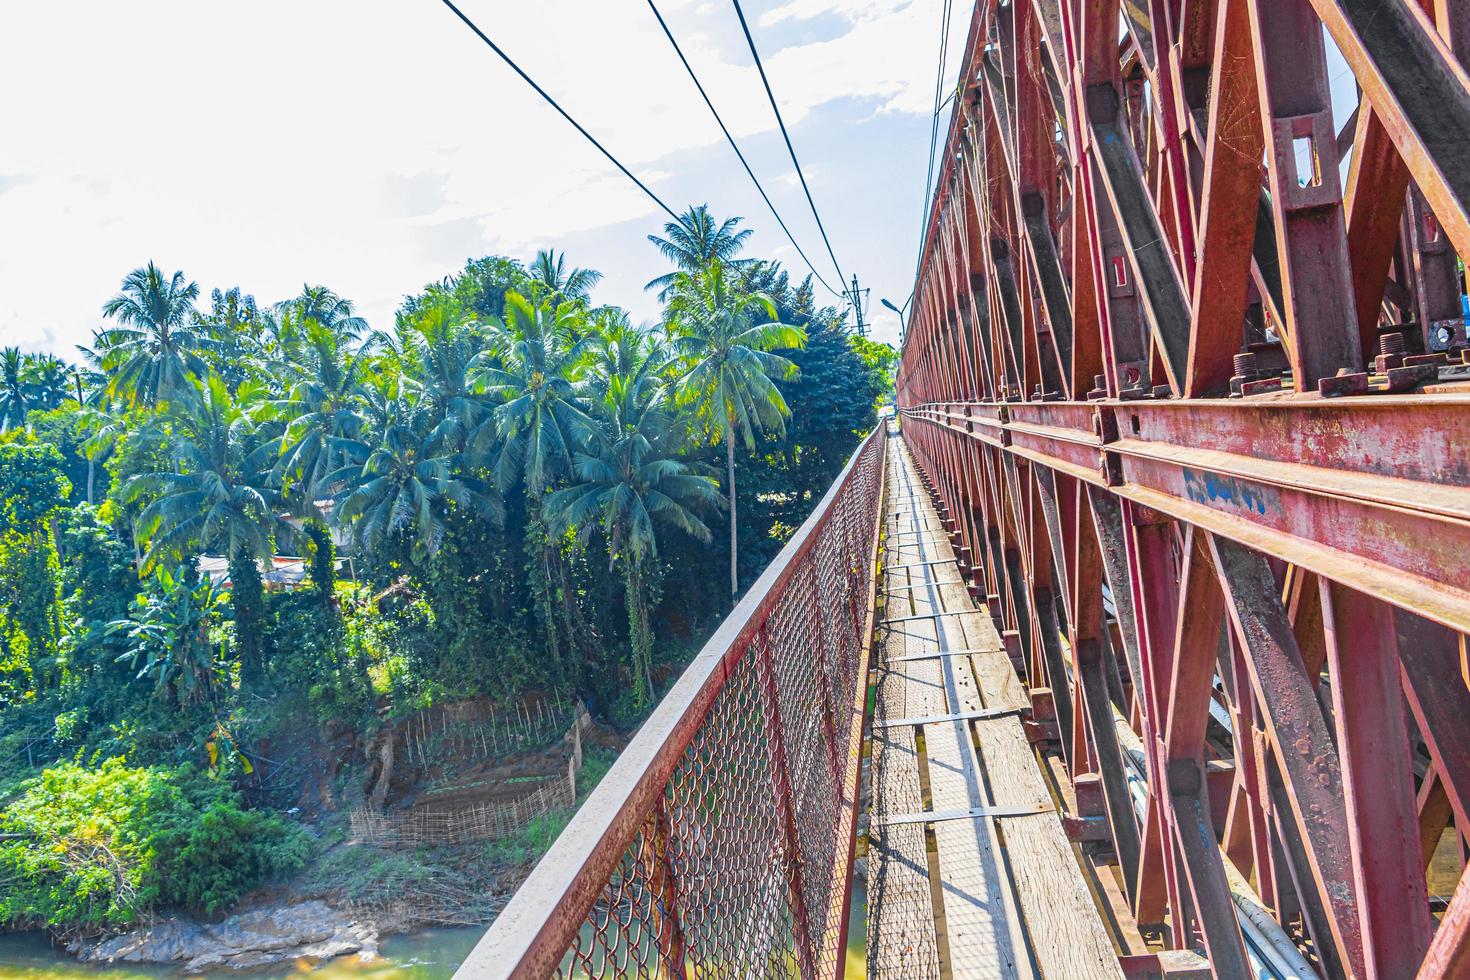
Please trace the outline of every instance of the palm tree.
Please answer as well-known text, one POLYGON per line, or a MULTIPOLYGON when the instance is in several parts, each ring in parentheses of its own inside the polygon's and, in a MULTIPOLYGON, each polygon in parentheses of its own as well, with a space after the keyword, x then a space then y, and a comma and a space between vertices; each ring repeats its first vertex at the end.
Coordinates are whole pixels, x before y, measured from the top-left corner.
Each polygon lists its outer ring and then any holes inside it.
MULTIPOLYGON (((487 458, 496 483, 504 492, 520 477, 526 488, 530 536, 544 535, 543 498, 548 485, 571 468, 572 454, 582 445, 592 424, 578 402, 576 386, 587 344, 572 339, 586 319, 582 305, 540 297, 532 301, 514 291, 505 296, 506 322, 498 342, 476 359, 477 380, 496 404, 492 445, 488 428, 471 445, 475 458, 487 458)), ((560 592, 560 610, 571 641, 592 641, 568 584, 568 573, 557 543, 544 537, 539 543, 539 601, 550 656, 554 662, 560 658, 553 597, 560 592)))
POLYGON ((591 291, 602 278, 602 274, 594 270, 574 267, 567 269, 565 252, 558 254, 554 248, 538 251, 528 271, 534 289, 539 289, 541 295, 549 299, 586 301, 591 291))
POLYGON ((27 413, 33 406, 33 392, 25 376, 26 359, 17 347, 7 347, 0 351, 0 432, 24 427, 27 413))
POLYGON ((303 284, 302 293, 293 299, 278 304, 278 308, 290 308, 299 318, 313 320, 343 339, 354 340, 369 328, 366 320, 355 314, 354 304, 349 300, 340 296, 326 286, 303 284))
MULTIPOLYGON (((643 365, 654 355, 656 346, 652 337, 646 330, 634 327, 625 312, 612 306, 591 311, 592 326, 586 344, 587 352, 586 375, 588 388, 598 396, 606 394, 617 378, 643 369, 643 365)), ((661 367, 669 363, 667 355, 652 359, 651 367, 661 367)))
POLYGON ((550 481, 570 466, 572 452, 589 428, 589 420, 577 403, 575 384, 588 345, 570 339, 580 319, 581 310, 571 303, 554 304, 546 297, 533 302, 515 292, 506 294, 506 329, 497 349, 481 353, 474 362, 477 380, 497 403, 495 410, 496 432, 501 442, 492 465, 500 488, 506 489, 521 475, 534 502, 540 496, 550 481))
POLYGON ((735 257, 753 232, 749 229, 735 230, 742 219, 736 216, 717 223, 705 204, 688 208, 676 221, 667 222, 664 227, 666 238, 650 234, 647 239, 676 267, 675 271, 656 278, 646 285, 645 289, 659 289, 659 301, 667 301, 679 272, 697 274, 716 260, 736 270, 755 263, 753 259, 739 259, 735 257))
POLYGON ((737 521, 734 442, 738 435, 753 452, 756 431, 784 433, 784 419, 790 412, 772 378, 791 380, 797 376, 797 366, 770 351, 803 347, 806 334, 801 328, 780 323, 772 300, 764 294, 749 292, 726 281, 725 264, 717 258, 698 274, 679 273, 674 282, 666 315, 679 321, 679 335, 673 342, 673 351, 690 366, 681 384, 681 394, 706 421, 715 442, 723 441, 726 447, 730 529, 730 568, 732 595, 738 594, 737 521))
POLYGON ((108 392, 132 405, 156 406, 159 402, 178 397, 193 397, 195 389, 189 377, 203 378, 208 371, 200 353, 209 343, 193 325, 196 314, 193 304, 199 293, 198 283, 186 282, 182 272, 175 272, 167 281, 153 261, 133 271, 124 278, 121 291, 103 305, 104 315, 122 324, 96 333, 103 365, 111 375, 108 392))
POLYGON ((421 564, 437 553, 444 536, 443 510, 446 505, 460 506, 498 522, 503 520, 503 508, 497 496, 480 487, 476 481, 457 474, 458 455, 436 455, 431 449, 424 416, 391 424, 376 449, 357 442, 353 448, 362 465, 349 464, 328 480, 342 487, 334 515, 336 522, 350 527, 355 544, 362 553, 372 553, 399 534, 408 534, 411 560, 421 564))
POLYGON ((285 422, 278 459, 272 474, 274 484, 299 490, 304 510, 312 512, 315 501, 327 491, 327 477, 348 462, 343 442, 359 439, 362 430, 360 364, 362 354, 345 350, 331 331, 313 321, 307 326, 307 362, 290 367, 294 379, 285 398, 275 403, 275 411, 285 422))
POLYGON ((30 387, 35 407, 43 411, 48 411, 59 407, 70 395, 70 370, 67 363, 50 354, 33 354, 26 357, 22 375, 30 387))
POLYGON ((649 563, 657 559, 659 526, 676 528, 705 543, 712 534, 697 514, 718 506, 722 500, 713 480, 691 474, 687 466, 668 455, 674 427, 667 409, 670 401, 658 375, 659 362, 647 356, 612 378, 597 402, 599 423, 589 451, 575 453, 573 465, 574 485, 549 494, 545 507, 548 522, 555 532, 602 533, 607 540, 610 572, 620 562, 624 574, 636 703, 641 707, 654 690, 651 669, 652 642, 648 606, 649 563))
POLYGON ((232 396, 222 379, 211 374, 193 399, 171 410, 172 439, 170 445, 180 464, 176 471, 146 473, 130 479, 124 495, 129 503, 152 497, 139 516, 135 532, 147 548, 142 568, 149 571, 165 556, 188 555, 193 549, 214 550, 228 557, 236 630, 241 646, 242 679, 252 684, 262 678, 268 656, 260 563, 270 561, 275 540, 291 535, 291 527, 279 515, 279 495, 270 487, 265 462, 274 444, 265 438, 253 415, 261 393, 247 384, 232 396))
POLYGON ((427 414, 429 448, 436 452, 463 452, 471 442, 483 442, 482 435, 493 430, 491 410, 477 379, 478 359, 489 343, 479 324, 452 300, 442 296, 400 317, 396 338, 389 345, 396 355, 404 393, 417 411, 427 414))

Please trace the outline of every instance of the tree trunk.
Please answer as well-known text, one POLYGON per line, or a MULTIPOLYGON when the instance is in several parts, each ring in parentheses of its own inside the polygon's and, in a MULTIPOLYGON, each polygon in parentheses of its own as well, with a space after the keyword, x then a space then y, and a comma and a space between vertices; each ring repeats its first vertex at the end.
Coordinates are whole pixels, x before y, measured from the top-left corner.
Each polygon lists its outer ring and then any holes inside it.
POLYGON ((732 597, 739 594, 738 575, 737 503, 736 501, 734 433, 728 428, 726 432, 727 458, 727 488, 730 517, 730 572, 732 597))
POLYGON ((547 649, 552 664, 559 669, 561 659, 555 617, 556 613, 553 592, 555 585, 552 574, 549 536, 542 521, 542 509, 540 497, 528 488, 529 502, 526 535, 530 540, 532 556, 539 588, 532 590, 540 593, 534 597, 539 607, 546 635, 547 649))
POLYGON ((629 621, 630 648, 632 653, 632 666, 634 673, 635 697, 638 707, 642 708, 654 694, 651 672, 651 654, 652 640, 647 620, 647 611, 644 605, 642 580, 636 559, 630 557, 625 560, 625 595, 629 621))
POLYGON ((94 486, 95 460, 88 458, 87 483, 87 503, 91 506, 94 502, 94 486))
POLYGON ((335 548, 329 529, 314 518, 305 522, 305 533, 311 544, 307 572, 311 588, 325 608, 330 612, 336 610, 335 597, 335 548))
POLYGON ((268 657, 266 647, 264 590, 259 567, 253 555, 240 548, 231 557, 228 565, 231 584, 231 603, 234 611, 235 627, 240 650, 241 688, 257 688, 263 684, 268 657))

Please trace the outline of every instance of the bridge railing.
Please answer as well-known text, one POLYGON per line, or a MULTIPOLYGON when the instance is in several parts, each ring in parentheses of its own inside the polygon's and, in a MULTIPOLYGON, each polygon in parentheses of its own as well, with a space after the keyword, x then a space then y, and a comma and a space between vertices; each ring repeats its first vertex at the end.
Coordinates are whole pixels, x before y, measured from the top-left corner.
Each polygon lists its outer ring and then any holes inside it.
POLYGON ((494 923, 460 970, 459 977, 533 977, 684 976, 690 966, 721 975, 784 973, 829 977, 841 974, 846 941, 871 619, 874 562, 884 470, 884 427, 880 426, 861 444, 819 505, 696 657, 494 923))

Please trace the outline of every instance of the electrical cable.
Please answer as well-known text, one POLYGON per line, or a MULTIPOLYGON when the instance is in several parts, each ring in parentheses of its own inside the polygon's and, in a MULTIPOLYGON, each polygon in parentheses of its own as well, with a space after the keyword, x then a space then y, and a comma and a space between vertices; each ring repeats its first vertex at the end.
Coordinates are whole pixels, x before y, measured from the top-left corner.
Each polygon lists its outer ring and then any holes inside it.
POLYGON ((679 216, 647 186, 615 157, 553 98, 523 70, 465 14, 450 0, 441 0, 445 5, 514 71, 620 171, 676 222, 679 216))
POLYGON ((845 294, 833 289, 815 268, 796 240, 769 197, 711 100, 653 0, 646 0, 664 33, 724 135, 773 216, 790 242, 817 280, 833 295, 841 297, 845 294))
POLYGON ((836 259, 830 241, 815 204, 793 146, 744 14, 739 0, 732 0, 736 12, 759 74, 802 187, 827 250, 837 272, 839 281, 846 283, 846 277, 836 259))
POLYGON ((931 123, 931 137, 928 167, 924 188, 924 196, 922 204, 920 234, 916 259, 915 280, 918 278, 924 247, 924 232, 928 224, 933 194, 934 165, 936 160, 939 123, 940 101, 946 64, 952 15, 952 0, 946 0, 942 16, 934 99, 934 107, 931 123))

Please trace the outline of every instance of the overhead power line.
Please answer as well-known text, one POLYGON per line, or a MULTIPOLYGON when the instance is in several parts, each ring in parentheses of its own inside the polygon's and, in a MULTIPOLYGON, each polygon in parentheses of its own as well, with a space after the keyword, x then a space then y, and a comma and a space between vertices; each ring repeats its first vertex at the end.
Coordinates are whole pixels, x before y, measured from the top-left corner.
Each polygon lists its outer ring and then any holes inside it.
POLYGON ((947 59, 952 12, 952 0, 946 0, 942 15, 934 98, 934 108, 931 120, 931 137, 928 167, 924 188, 918 249, 916 260, 915 278, 917 281, 924 252, 924 234, 927 227, 933 191, 934 170, 939 129, 939 115, 942 104, 940 100, 947 59))
POLYGON ((846 277, 835 257, 830 241, 815 204, 783 119, 741 6, 739 0, 732 0, 744 34, 795 169, 826 248, 837 272, 839 282, 846 282, 846 277))
POLYGON ((528 84, 554 109, 646 195, 674 220, 678 221, 678 215, 641 180, 636 176, 579 123, 549 94, 524 71, 465 14, 450 0, 442 0, 445 6, 451 11, 485 43, 490 49, 528 84))
POLYGON ((816 269, 796 240, 769 197, 725 123, 718 112, 653 0, 646 0, 664 33, 734 152, 773 216, 790 242, 817 280, 832 294, 841 298, 844 294, 832 288, 816 269))

